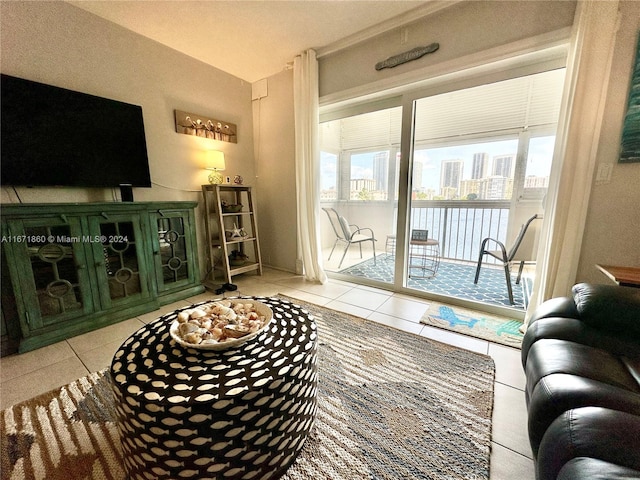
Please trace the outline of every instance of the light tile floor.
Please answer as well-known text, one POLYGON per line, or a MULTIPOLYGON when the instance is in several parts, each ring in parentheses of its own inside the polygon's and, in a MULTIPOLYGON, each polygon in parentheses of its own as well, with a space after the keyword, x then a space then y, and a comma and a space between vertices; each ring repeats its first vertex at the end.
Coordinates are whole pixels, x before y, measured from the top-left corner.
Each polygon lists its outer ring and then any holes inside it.
MULTIPOLYGON (((525 480, 534 478, 534 469, 526 429, 526 410, 523 390, 525 381, 520 361, 520 350, 422 325, 419 320, 430 304, 427 300, 336 280, 323 285, 307 282, 299 276, 267 268, 262 276, 253 275, 233 277, 240 290, 227 294, 258 295, 270 296, 280 293, 312 303, 359 316, 416 334, 492 356, 496 365, 490 480, 514 479, 525 480)), ((144 324, 163 314, 195 302, 216 297, 210 291, 201 295, 168 305, 156 311, 128 320, 27 353, 0 358, 0 408, 4 408, 70 382, 89 373, 108 366, 114 353, 125 339, 144 324)))

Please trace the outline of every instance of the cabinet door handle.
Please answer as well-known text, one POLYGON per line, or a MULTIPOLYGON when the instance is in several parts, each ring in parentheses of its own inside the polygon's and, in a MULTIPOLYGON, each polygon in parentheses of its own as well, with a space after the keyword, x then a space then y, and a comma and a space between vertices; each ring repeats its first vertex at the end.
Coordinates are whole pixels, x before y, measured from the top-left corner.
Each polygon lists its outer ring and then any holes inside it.
POLYGON ((30 316, 28 311, 25 311, 25 320, 27 324, 27 326, 31 327, 30 326, 30 316))
POLYGON ((68 220, 66 215, 62 214, 61 213, 60 217, 64 223, 68 223, 68 220))
POLYGON ((86 269, 86 265, 84 264, 78 264, 77 267, 78 270, 86 269))
POLYGON ((158 214, 163 217, 165 216, 165 214, 162 210, 158 210, 158 214))
POLYGON ((105 219, 109 219, 109 217, 107 213, 105 212, 101 212, 101 216, 105 218, 105 219))
POLYGON ((97 267, 101 267, 105 265, 105 262, 103 261, 99 261, 95 263, 96 268, 97 267))

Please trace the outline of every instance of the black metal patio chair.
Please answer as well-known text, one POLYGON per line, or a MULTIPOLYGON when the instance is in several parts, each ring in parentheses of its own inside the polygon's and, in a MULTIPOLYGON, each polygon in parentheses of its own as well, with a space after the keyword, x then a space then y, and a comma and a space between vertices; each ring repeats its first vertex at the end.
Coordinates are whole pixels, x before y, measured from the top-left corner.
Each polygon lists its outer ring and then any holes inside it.
POLYGON ((525 240, 525 237, 535 235, 535 232, 531 225, 535 220, 544 218, 539 213, 531 217, 522 225, 521 229, 512 246, 508 251, 503 243, 493 238, 486 238, 482 240, 475 276, 474 284, 478 283, 482 262, 485 255, 488 255, 498 260, 504 269, 509 299, 511 304, 515 304, 513 296, 513 292, 511 280, 510 269, 512 262, 519 261, 519 269, 516 281, 516 285, 520 283, 522 273, 525 263, 533 263, 535 259, 521 259, 515 260, 519 249, 525 240), (490 250, 491 246, 498 249, 490 250))

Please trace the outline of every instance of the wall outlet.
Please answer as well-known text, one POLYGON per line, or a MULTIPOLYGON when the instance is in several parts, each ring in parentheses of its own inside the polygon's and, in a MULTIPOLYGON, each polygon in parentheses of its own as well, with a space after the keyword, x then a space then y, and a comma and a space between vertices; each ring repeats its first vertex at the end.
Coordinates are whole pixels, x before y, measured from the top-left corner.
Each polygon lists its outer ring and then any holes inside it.
POLYGON ((613 167, 613 163, 601 163, 598 167, 595 184, 598 185, 606 184, 610 183, 613 167))

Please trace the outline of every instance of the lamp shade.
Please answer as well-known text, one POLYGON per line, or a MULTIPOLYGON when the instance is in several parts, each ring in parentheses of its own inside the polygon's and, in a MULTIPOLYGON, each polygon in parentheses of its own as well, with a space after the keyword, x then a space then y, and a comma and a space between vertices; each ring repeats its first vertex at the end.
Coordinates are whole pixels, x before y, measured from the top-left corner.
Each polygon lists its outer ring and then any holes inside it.
POLYGON ((206 159, 207 169, 210 170, 215 170, 217 171, 225 169, 225 162, 224 153, 220 151, 208 151, 206 159))

